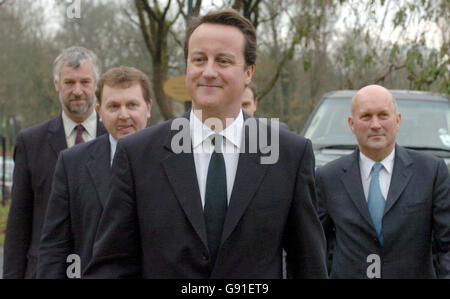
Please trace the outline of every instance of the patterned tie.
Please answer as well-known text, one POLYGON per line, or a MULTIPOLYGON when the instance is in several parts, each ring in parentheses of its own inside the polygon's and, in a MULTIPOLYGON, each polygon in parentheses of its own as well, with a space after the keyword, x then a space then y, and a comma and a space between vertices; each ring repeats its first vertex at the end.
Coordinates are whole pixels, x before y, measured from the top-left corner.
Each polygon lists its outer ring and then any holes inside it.
POLYGON ((384 211, 385 203, 385 199, 382 194, 379 181, 379 172, 384 166, 378 162, 374 164, 372 178, 370 184, 368 199, 368 208, 375 228, 381 245, 383 244, 382 225, 382 219, 384 211))
POLYGON ((227 209, 227 193, 226 170, 222 152, 216 150, 221 147, 223 139, 222 135, 214 135, 212 141, 215 148, 211 156, 208 169, 206 184, 205 198, 204 215, 207 235, 208 245, 211 257, 211 265, 214 266, 218 251, 227 209))
POLYGON ((75 127, 76 132, 75 145, 78 144, 84 143, 85 142, 83 138, 82 137, 82 133, 84 132, 85 128, 80 124, 75 127))

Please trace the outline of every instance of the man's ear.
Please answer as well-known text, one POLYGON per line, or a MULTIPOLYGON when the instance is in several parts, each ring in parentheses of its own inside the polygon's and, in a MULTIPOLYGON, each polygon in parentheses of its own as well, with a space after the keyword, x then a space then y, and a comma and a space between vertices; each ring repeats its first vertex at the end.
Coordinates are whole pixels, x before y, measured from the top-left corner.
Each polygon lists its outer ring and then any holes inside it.
POLYGON ((150 99, 149 103, 147 105, 147 120, 151 118, 151 112, 152 104, 152 100, 150 99))
POLYGON ((95 110, 96 108, 97 113, 99 116, 99 121, 102 122, 102 118, 100 112, 100 108, 101 108, 100 104, 97 103, 95 106, 95 110))
POLYGON ((348 123, 350 128, 353 133, 354 133, 354 121, 352 117, 350 115, 348 118, 348 123))
POLYGON ((59 92, 59 84, 57 80, 55 78, 53 81, 56 92, 60 93, 59 92))
POLYGON ((246 72, 245 85, 248 86, 246 85, 250 84, 251 80, 255 70, 255 65, 251 65, 246 67, 246 71, 244 72, 246 72))

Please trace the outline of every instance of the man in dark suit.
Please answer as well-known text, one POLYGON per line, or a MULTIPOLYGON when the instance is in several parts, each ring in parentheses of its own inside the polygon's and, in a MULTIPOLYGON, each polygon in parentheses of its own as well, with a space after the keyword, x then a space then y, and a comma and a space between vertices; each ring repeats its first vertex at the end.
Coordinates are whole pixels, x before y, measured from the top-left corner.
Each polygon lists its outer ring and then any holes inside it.
POLYGON ((99 103, 96 108, 102 122, 109 133, 82 145, 62 151, 57 163, 40 245, 38 269, 37 278, 54 278, 58 279, 79 277, 90 261, 96 231, 109 188, 112 159, 114 155, 118 140, 146 127, 151 111, 150 84, 146 75, 137 69, 129 67, 117 67, 107 71, 100 79, 96 93, 99 103), (77 255, 73 259, 69 258, 70 264, 66 261, 71 254, 77 255))
POLYGON ((437 255, 440 262, 438 272, 440 277, 450 278, 450 182, 448 170, 443 160, 433 156, 404 148, 395 144, 396 135, 400 126, 401 114, 397 112, 395 100, 390 92, 381 86, 371 85, 360 90, 352 99, 352 114, 348 119, 350 127, 357 139, 359 148, 353 153, 332 162, 317 170, 316 181, 319 200, 319 214, 325 230, 331 238, 335 229, 335 247, 333 251, 330 277, 335 278, 432 278, 436 276, 432 256, 432 240, 436 242, 437 255))
MULTIPOLYGON (((252 24, 236 12, 230 10, 212 12, 193 21, 189 28, 186 40, 187 75, 186 84, 192 99, 193 110, 185 116, 146 129, 120 141, 114 158, 111 188, 98 228, 92 260, 85 273, 87 277, 114 278, 282 278, 282 248, 287 250, 289 276, 297 278, 326 278, 325 253, 325 240, 316 209, 314 182, 314 159, 310 142, 288 131, 279 132, 279 158, 271 164, 262 164, 265 151, 244 152, 241 135, 246 144, 253 139, 244 131, 244 118, 241 109, 241 95, 251 80, 256 58, 256 34, 252 24)), ((262 129, 267 129, 267 125, 261 124, 262 129)))
POLYGON ((63 51, 55 60, 53 66, 54 85, 58 93, 62 108, 62 114, 52 119, 21 131, 17 136, 14 154, 15 165, 14 169, 12 193, 12 201, 7 223, 4 252, 4 278, 35 278, 36 270, 40 237, 51 186, 52 179, 59 152, 76 144, 91 140, 106 132, 102 124, 98 122, 98 117, 94 110, 95 88, 100 72, 100 63, 97 57, 89 50, 79 47, 72 47, 63 51))

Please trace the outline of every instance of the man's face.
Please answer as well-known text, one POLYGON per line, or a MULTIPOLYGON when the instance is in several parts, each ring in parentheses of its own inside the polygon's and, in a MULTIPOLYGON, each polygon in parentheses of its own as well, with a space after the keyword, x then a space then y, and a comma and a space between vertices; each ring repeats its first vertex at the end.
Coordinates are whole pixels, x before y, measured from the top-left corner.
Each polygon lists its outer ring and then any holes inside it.
POLYGON ((90 62, 86 62, 75 69, 65 65, 62 66, 60 72, 59 81, 54 80, 54 83, 56 90, 59 94, 59 99, 63 109, 69 117, 76 121, 82 121, 89 116, 92 111, 94 102, 94 95, 96 84, 94 72, 90 62))
POLYGON ((186 85, 189 93, 192 98, 192 105, 193 109, 200 109, 208 114, 213 114, 219 116, 224 116, 235 117, 239 112, 241 105, 241 97, 246 85, 250 83, 252 75, 254 70, 254 66, 246 66, 244 55, 244 35, 238 28, 231 26, 205 23, 196 28, 190 37, 188 47, 186 85))
POLYGON ((242 109, 247 115, 252 116, 253 116, 256 110, 257 106, 256 100, 255 100, 253 96, 253 92, 248 88, 246 88, 242 96, 242 100, 241 105, 242 105, 242 109))
POLYGON ((348 120, 351 129, 357 139, 361 152, 373 159, 373 157, 385 158, 391 152, 395 145, 396 135, 400 127, 401 118, 401 114, 396 112, 393 101, 389 92, 379 87, 368 88, 367 91, 357 96, 353 102, 353 115, 348 120))
POLYGON ((102 93, 101 105, 97 105, 97 110, 100 116, 100 120, 104 125, 108 132, 117 140, 145 128, 151 115, 151 102, 147 104, 144 99, 141 87, 139 83, 135 83, 128 88, 113 87, 106 85, 104 85, 102 93))

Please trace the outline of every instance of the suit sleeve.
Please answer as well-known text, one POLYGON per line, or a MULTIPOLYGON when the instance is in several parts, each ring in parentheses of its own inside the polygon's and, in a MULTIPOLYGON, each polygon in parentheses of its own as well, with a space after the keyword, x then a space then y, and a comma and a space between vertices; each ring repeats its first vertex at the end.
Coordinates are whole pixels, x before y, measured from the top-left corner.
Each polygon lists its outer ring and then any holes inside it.
POLYGON ((440 160, 437 169, 433 191, 433 223, 434 237, 439 264, 438 275, 439 278, 445 278, 450 279, 450 190, 450 181, 449 172, 443 160, 440 160))
POLYGON ((52 188, 43 227, 41 238, 39 253, 39 257, 37 273, 37 278, 43 278, 60 279, 67 278, 66 271, 67 266, 66 259, 73 251, 73 243, 71 231, 70 214, 70 195, 68 185, 69 185, 63 153, 58 159, 52 184, 52 188))
POLYGON ((316 172, 316 187, 318 199, 318 214, 325 234, 327 245, 327 265, 329 272, 331 268, 332 252, 334 246, 335 238, 335 230, 334 223, 328 212, 327 203, 327 198, 325 189, 325 185, 323 182, 323 178, 322 174, 320 167, 316 172))
POLYGON ((112 170, 112 175, 109 195, 101 218, 95 239, 92 259, 83 275, 86 278, 141 278, 141 265, 140 246, 135 199, 134 181, 130 163, 125 149, 119 141, 114 159, 112 170))
POLYGON ((3 277, 13 279, 24 278, 28 260, 27 255, 31 240, 32 232, 33 205, 34 197, 31 182, 31 175, 28 166, 26 146, 21 133, 17 136, 14 154, 14 160, 15 164, 13 176, 12 197, 11 205, 8 217, 6 231, 4 247, 4 254, 3 277))
POLYGON ((327 278, 326 262, 325 258, 326 252, 326 243, 322 227, 317 212, 317 202, 314 178, 314 157, 311 142, 307 140, 298 169, 297 179, 296 184, 295 197, 292 202, 287 222, 284 238, 285 248, 287 255, 287 272, 288 278, 327 278))
POLYGON ((327 205, 327 201, 324 183, 323 184, 323 179, 321 175, 321 171, 322 170, 318 169, 316 175, 316 187, 318 199, 318 215, 328 241, 328 236, 331 236, 333 233, 334 226, 333 222, 328 213, 327 205))

